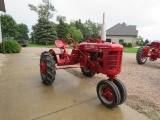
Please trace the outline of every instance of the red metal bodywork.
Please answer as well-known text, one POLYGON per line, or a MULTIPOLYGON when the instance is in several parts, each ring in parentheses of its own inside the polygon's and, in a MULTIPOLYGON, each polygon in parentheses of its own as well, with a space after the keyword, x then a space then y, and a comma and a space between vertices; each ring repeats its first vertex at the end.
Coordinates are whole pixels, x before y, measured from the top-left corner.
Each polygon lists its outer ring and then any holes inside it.
POLYGON ((160 41, 154 41, 152 42, 151 42, 150 46, 145 46, 144 49, 146 56, 147 57, 151 58, 150 59, 150 61, 154 61, 158 59, 156 58, 160 58, 160 41))
POLYGON ((82 43, 77 46, 73 39, 72 38, 68 38, 68 40, 72 42, 73 46, 73 48, 71 54, 68 54, 67 50, 66 52, 66 47, 68 47, 67 43, 64 42, 60 40, 55 41, 55 43, 58 48, 60 48, 60 53, 54 53, 56 52, 52 49, 49 50, 52 55, 53 55, 56 62, 58 66, 73 65, 78 63, 81 65, 78 67, 84 67, 93 72, 98 73, 106 74, 109 78, 109 79, 113 80, 113 79, 116 75, 120 73, 121 69, 121 65, 122 57, 123 46, 119 44, 114 43, 103 42, 99 39, 95 40, 89 39, 85 42, 82 43))

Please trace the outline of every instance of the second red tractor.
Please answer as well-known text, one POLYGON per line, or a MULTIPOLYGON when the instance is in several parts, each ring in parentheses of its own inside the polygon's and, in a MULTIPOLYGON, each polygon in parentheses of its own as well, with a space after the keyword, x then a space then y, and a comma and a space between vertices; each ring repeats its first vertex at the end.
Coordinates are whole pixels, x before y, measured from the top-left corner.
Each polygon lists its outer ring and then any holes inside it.
POLYGON ((150 61, 154 61, 158 59, 156 58, 160 58, 160 41, 156 40, 152 42, 151 43, 146 45, 147 46, 143 46, 139 48, 136 55, 136 59, 138 64, 145 64, 146 60, 147 62, 148 57, 150 61))

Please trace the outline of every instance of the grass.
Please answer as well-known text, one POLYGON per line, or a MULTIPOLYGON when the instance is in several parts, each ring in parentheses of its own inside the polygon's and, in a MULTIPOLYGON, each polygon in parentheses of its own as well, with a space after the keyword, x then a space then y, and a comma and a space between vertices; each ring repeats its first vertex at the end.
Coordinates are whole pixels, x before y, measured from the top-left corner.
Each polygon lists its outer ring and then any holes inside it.
POLYGON ((137 53, 138 48, 131 48, 125 47, 124 50, 125 53, 137 53))
POLYGON ((44 48, 55 48, 57 46, 53 45, 42 45, 34 44, 30 44, 26 47, 31 47, 44 48))
MULTIPOLYGON (((45 48, 56 48, 56 46, 54 45, 43 45, 33 44, 29 44, 28 47, 32 47, 45 48)), ((138 49, 139 48, 129 48, 125 47, 124 49, 124 53, 136 53, 138 49)), ((73 47, 68 47, 71 48, 73 47)))

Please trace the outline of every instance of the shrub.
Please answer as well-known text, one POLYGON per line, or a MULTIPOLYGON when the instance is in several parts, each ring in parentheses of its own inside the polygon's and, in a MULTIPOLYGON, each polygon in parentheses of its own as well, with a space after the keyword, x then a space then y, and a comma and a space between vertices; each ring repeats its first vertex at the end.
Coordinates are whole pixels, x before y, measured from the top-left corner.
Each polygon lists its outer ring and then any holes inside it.
MULTIPOLYGON (((5 52, 8 53, 19 53, 21 51, 21 47, 19 43, 17 41, 10 39, 4 41, 5 47, 5 52)), ((1 43, 0 45, 1 46, 1 43)), ((1 50, 1 47, 0 48, 1 50)), ((1 51, 1 52, 2 52, 3 51, 1 51)))
POLYGON ((132 47, 132 43, 128 43, 127 47, 132 47))
POLYGON ((127 47, 128 46, 126 42, 119 43, 124 46, 122 47, 127 47))

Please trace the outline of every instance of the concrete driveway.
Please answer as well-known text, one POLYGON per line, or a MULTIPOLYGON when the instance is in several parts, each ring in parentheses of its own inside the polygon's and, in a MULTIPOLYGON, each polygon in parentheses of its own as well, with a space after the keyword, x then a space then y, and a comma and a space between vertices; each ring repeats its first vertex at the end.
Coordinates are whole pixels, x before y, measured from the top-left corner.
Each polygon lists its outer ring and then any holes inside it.
POLYGON ((113 109, 109 109, 102 105, 97 96, 96 92, 96 88, 91 85, 85 81, 83 81, 75 76, 69 73, 64 70, 58 70, 55 81, 52 86, 48 86, 44 85, 41 81, 39 69, 39 55, 32 53, 25 53, 24 52, 17 54, 0 54, 0 120, 37 120, 35 119, 42 120, 136 120, 148 120, 148 118, 130 108, 124 104, 117 107, 113 109))

